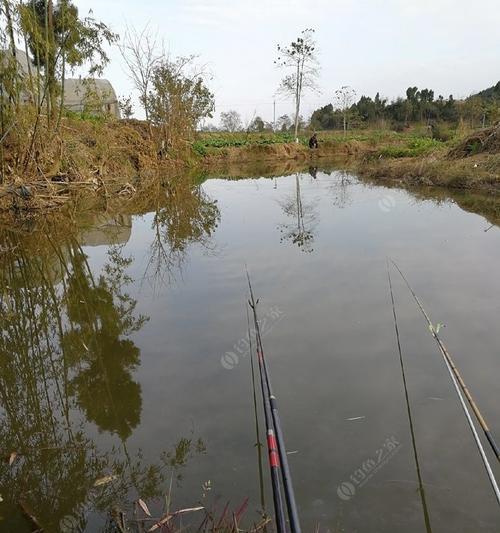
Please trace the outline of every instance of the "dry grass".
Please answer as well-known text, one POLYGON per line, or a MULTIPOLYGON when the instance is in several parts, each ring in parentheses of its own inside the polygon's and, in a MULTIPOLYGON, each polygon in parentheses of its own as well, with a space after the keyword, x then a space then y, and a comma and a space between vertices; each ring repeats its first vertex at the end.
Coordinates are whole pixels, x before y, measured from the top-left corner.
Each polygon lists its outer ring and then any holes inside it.
POLYGON ((497 189, 500 181, 500 126, 482 130, 453 143, 433 140, 424 132, 414 131, 399 133, 388 131, 370 131, 350 132, 346 139, 338 132, 320 132, 318 150, 310 150, 302 137, 301 143, 290 143, 288 138, 277 135, 275 140, 266 137, 264 142, 253 142, 253 136, 246 136, 243 144, 236 142, 242 134, 226 135, 223 146, 212 146, 203 156, 195 150, 195 145, 182 153, 171 151, 166 159, 160 159, 146 122, 134 120, 86 120, 76 117, 64 118, 59 133, 49 133, 43 119, 39 124, 40 132, 30 152, 30 131, 33 119, 27 110, 4 144, 5 181, 0 187, 0 210, 47 213, 82 195, 100 198, 107 204, 117 198, 131 198, 154 184, 158 179, 197 171, 205 175, 216 172, 239 177, 243 169, 252 168, 252 173, 261 173, 270 166, 275 167, 275 174, 284 174, 299 167, 316 166, 318 160, 343 160, 339 166, 345 166, 345 160, 361 175, 413 184, 436 185, 457 188, 497 189))
POLYGON ((161 175, 178 173, 185 165, 184 161, 173 157, 160 159, 154 142, 145 123, 139 121, 93 120, 84 120, 76 118, 65 118, 58 133, 49 133, 44 122, 39 124, 40 132, 30 151, 29 132, 29 116, 4 142, 4 181, 0 188, 0 210, 29 211, 47 212, 62 205, 83 193, 91 197, 100 196, 108 200, 118 196, 132 196, 141 188, 147 187, 161 175))
POLYGON ((450 148, 445 145, 418 157, 388 158, 364 158, 354 164, 354 169, 362 175, 377 178, 397 181, 412 185, 430 185, 461 189, 471 189, 495 191, 500 191, 500 124, 490 128, 484 129, 466 136, 450 148))

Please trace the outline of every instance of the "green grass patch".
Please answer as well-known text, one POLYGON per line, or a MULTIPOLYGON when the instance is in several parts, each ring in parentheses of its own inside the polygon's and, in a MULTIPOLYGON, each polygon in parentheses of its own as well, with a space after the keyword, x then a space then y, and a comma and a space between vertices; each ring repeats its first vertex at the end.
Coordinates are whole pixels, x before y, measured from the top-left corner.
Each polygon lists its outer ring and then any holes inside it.
MULTIPOLYGON (((317 132, 319 143, 336 145, 353 141, 368 144, 377 150, 377 156, 389 158, 418 157, 445 145, 445 142, 429 137, 427 130, 419 130, 400 132, 385 129, 383 130, 352 130, 345 133, 338 130, 317 132)), ((200 134, 192 146, 195 153, 201 156, 214 152, 233 147, 249 147, 282 144, 295 142, 293 132, 273 132, 253 133, 239 132, 231 133, 218 132, 200 134)), ((304 131, 299 134, 299 143, 307 147, 311 132, 304 131)))
POLYGON ((202 155, 206 149, 215 148, 223 148, 249 146, 256 145, 256 146, 289 143, 294 141, 293 134, 289 133, 226 133, 202 134, 193 144, 193 149, 202 155))
POLYGON ((418 157, 429 153, 444 146, 444 143, 435 139, 422 137, 415 137, 417 138, 410 139, 404 144, 397 144, 384 147, 379 150, 378 155, 387 158, 393 158, 418 157))

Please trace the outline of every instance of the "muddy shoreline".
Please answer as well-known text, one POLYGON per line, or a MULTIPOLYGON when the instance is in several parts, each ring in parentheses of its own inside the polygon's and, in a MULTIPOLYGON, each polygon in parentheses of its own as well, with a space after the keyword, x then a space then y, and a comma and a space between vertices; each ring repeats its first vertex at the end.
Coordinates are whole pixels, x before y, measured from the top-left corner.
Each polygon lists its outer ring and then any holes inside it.
MULTIPOLYGON (((56 210, 69 203, 77 204, 82 197, 99 199, 105 203, 127 201, 136 197, 143 197, 157 183, 176 183, 183 179, 198 183, 209 177, 243 177, 278 176, 323 166, 345 169, 366 179, 408 187, 430 186, 458 190, 500 192, 500 154, 495 143, 492 150, 469 154, 467 140, 453 148, 443 145, 414 157, 388 157, 384 154, 400 149, 408 140, 403 137, 367 135, 360 140, 326 137, 320 140, 319 149, 311 150, 303 143, 250 144, 212 149, 201 155, 188 146, 184 152, 169 153, 165 156, 159 154, 147 128, 141 121, 117 121, 98 125, 83 123, 65 125, 71 136, 59 149, 62 155, 56 164, 47 154, 44 168, 36 175, 22 177, 13 170, 0 188, 0 211, 27 214, 34 213, 43 214, 56 210)), ((13 162, 7 159, 6 165, 13 167, 13 162)))

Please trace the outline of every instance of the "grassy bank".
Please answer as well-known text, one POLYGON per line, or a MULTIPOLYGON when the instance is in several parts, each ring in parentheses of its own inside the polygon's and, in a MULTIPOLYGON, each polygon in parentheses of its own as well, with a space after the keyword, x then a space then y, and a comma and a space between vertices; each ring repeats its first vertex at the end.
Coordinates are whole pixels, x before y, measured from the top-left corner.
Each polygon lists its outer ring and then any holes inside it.
POLYGON ((447 131, 432 135, 427 128, 416 128, 403 132, 371 130, 348 133, 345 137, 342 132, 319 132, 319 149, 311 151, 308 147, 308 136, 302 134, 298 143, 290 142, 289 135, 268 133, 258 134, 205 134, 196 142, 196 152, 202 155, 203 163, 206 167, 227 170, 242 164, 272 162, 279 164, 291 160, 314 164, 315 160, 326 158, 339 161, 339 165, 348 167, 361 175, 389 181, 403 182, 410 185, 432 185, 464 189, 482 189, 495 190, 500 188, 500 148, 494 140, 500 136, 498 127, 470 133, 447 131))
POLYGON ((240 176, 267 173, 272 166, 276 175, 317 165, 318 160, 328 160, 366 177, 412 185, 434 185, 454 188, 496 190, 500 188, 500 155, 498 127, 464 136, 451 132, 433 138, 427 128, 415 128, 409 131, 369 130, 350 132, 319 132, 319 149, 312 150, 308 148, 309 133, 302 134, 296 143, 290 133, 202 133, 193 143, 185 143, 182 148, 161 150, 146 123, 133 120, 103 120, 68 116, 62 121, 61 133, 52 135, 37 154, 36 165, 21 156, 30 152, 29 137, 13 133, 3 144, 3 182, 0 186, 0 210, 27 211, 46 211, 64 204, 77 195, 97 196, 108 202, 118 197, 133 197, 141 190, 145 190, 160 177, 191 174, 240 176))
POLYGON ((436 142, 432 139, 406 148, 400 151, 390 147, 384 147, 379 153, 368 154, 360 160, 352 161, 352 168, 360 175, 371 178, 393 181, 410 185, 430 185, 458 189, 500 191, 500 124, 445 142, 436 142))
POLYGON ((176 175, 183 170, 191 158, 189 146, 183 153, 173 153, 165 157, 159 155, 157 146, 146 123, 134 120, 113 120, 88 117, 84 118, 75 115, 63 118, 59 132, 42 131, 43 144, 31 146, 29 135, 24 134, 22 126, 11 132, 2 145, 2 180, 0 184, 0 210, 11 210, 43 211, 63 205, 70 199, 82 192, 90 196, 95 195, 110 199, 118 195, 131 196, 140 188, 147 187, 161 175, 169 174, 176 175))

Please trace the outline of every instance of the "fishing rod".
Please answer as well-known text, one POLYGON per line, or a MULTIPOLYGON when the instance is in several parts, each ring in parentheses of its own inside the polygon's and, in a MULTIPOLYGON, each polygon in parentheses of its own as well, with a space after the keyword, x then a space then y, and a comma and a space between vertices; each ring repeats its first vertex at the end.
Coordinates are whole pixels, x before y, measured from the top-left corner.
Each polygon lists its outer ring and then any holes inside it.
POLYGON ((432 323, 420 300, 410 285, 407 279, 396 263, 391 260, 394 265, 402 277, 421 311, 429 326, 430 331, 438 346, 443 356, 448 362, 472 408, 477 419, 482 428, 489 443, 498 461, 500 461, 500 450, 485 420, 472 396, 452 358, 444 343, 439 336, 438 332, 432 323))
POLYGON ((500 490, 478 435, 471 416, 464 399, 463 394, 467 397, 477 419, 482 428, 489 443, 497 459, 500 460, 499 449, 483 417, 471 395, 449 353, 429 317, 422 304, 403 273, 396 263, 391 258, 391 261, 401 276, 426 320, 432 335, 436 342, 443 357, 447 369, 458 396, 480 454, 498 503, 500 506, 500 490))
MULTIPOLYGON (((266 384, 266 380, 259 348, 257 345, 257 350, 263 403, 264 415, 267 437, 268 455, 274 504, 277 533, 286 533, 286 522, 285 511, 280 486, 280 471, 281 471, 279 454, 273 427, 273 419, 270 396, 266 384)), ((252 295, 252 304, 249 300, 249 305, 253 308, 254 323, 257 323, 256 318, 255 302, 252 295)))
POLYGON ((274 461, 278 460, 278 467, 280 467, 288 512, 291 533, 301 533, 301 529, 300 524, 291 475, 278 408, 276 396, 273 393, 270 377, 263 349, 262 339, 257 314, 257 307, 258 301, 255 300, 249 274, 247 269, 247 277, 250 294, 249 304, 253 312, 254 323, 256 339, 256 347, 260 371, 262 391, 264 398, 264 404, 269 403, 271 411, 271 427, 266 423, 268 430, 268 447, 270 455, 270 464, 274 461), (278 455, 271 455, 271 450, 275 451, 277 446, 278 455))
POLYGON ((396 337, 399 356, 407 409, 408 418, 410 430, 416 470, 419 486, 419 490, 427 533, 432 533, 429 513, 425 495, 425 493, 416 443, 416 439, 414 426, 408 391, 405 368, 402 351, 394 294, 390 269, 388 259, 387 262, 387 270, 393 316, 396 337))
POLYGON ((250 327, 250 320, 248 306, 245 305, 247 321, 247 326, 249 346, 250 353, 251 373, 253 396, 254 417, 255 423, 257 455, 258 462, 259 484, 262 514, 265 515, 266 504, 265 503, 264 480, 263 474, 262 451, 262 446, 261 442, 258 412, 257 405, 257 396, 254 365, 254 355, 250 327))

